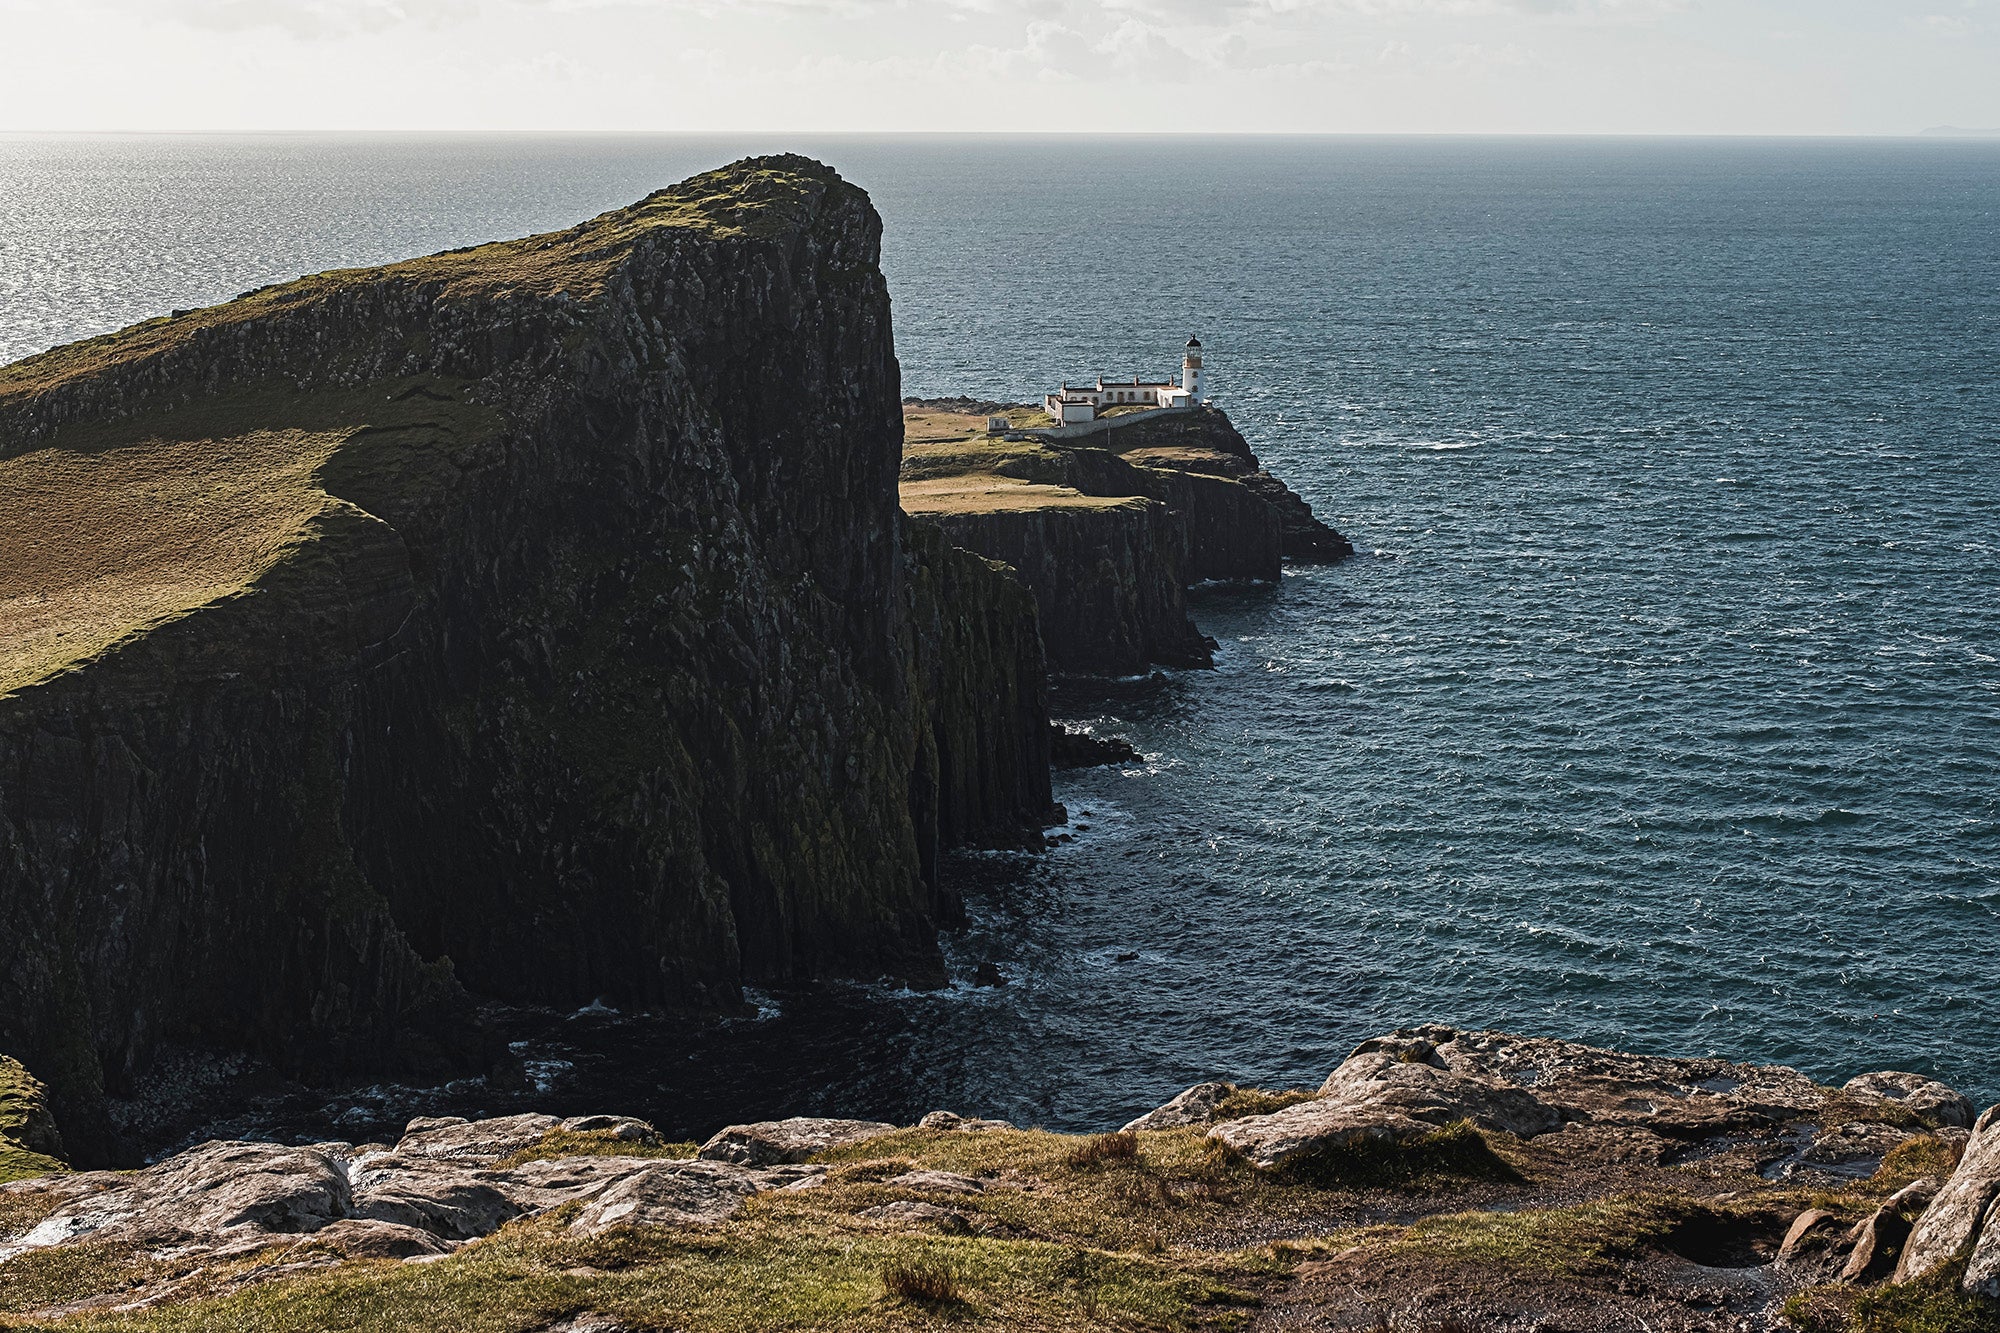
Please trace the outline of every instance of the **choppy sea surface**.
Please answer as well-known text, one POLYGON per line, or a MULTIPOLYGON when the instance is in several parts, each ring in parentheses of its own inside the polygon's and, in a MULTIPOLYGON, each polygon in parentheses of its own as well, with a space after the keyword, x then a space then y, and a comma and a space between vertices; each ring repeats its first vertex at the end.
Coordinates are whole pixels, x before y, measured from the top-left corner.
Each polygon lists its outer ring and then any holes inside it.
POLYGON ((1200 590, 1196 618, 1222 645, 1216 670, 1060 688, 1062 715, 1135 741, 1146 764, 1061 778, 1076 837, 1044 855, 960 857, 974 924, 945 945, 960 972, 994 960, 1010 984, 918 994, 858 985, 758 996, 759 1016, 704 1029, 595 1013, 529 1024, 521 1043, 540 1089, 377 1090, 291 1111, 358 1123, 415 1109, 620 1109, 696 1134, 729 1119, 813 1110, 906 1119, 938 1106, 1072 1129, 1110 1126, 1202 1077, 1314 1084, 1363 1036, 1423 1019, 1514 1029, 1642 1050, 1787 1062, 1827 1080, 1882 1066, 1925 1070, 1990 1101, 2000 1081, 2000 144, 1945 141, 1274 139, 281 138, 0 138, 0 360, 291 276, 565 225, 748 151, 809 151, 869 188, 882 212, 906 393, 1024 398, 1064 378, 1171 371, 1188 332, 1205 342, 1213 393, 1264 458, 1362 550, 1343 566, 1294 570, 1277 587, 1200 590))

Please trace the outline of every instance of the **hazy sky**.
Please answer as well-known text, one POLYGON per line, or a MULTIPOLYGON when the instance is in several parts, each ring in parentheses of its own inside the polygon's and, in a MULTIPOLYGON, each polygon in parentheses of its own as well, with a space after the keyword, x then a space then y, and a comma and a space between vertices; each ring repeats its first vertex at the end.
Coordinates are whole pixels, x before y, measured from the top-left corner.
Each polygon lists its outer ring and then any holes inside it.
POLYGON ((673 129, 1781 133, 1911 133, 1933 125, 2000 126, 2000 0, 933 0, 0 0, 0 129, 673 129))

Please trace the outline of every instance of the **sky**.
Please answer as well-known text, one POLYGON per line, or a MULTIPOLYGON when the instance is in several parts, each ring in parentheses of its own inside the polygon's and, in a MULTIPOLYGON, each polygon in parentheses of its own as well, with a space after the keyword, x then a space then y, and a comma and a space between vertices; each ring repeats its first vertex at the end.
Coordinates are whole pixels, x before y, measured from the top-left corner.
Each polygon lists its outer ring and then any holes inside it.
POLYGON ((466 130, 1806 134, 1911 134, 1936 126, 2000 127, 2000 0, 928 0, 0 0, 0 131, 466 130))

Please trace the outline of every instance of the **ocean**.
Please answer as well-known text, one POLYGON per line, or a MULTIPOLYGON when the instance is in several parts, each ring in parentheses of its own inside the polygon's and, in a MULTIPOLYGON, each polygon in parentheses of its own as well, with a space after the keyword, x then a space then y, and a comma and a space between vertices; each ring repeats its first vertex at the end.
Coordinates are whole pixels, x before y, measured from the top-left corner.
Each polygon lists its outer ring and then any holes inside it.
POLYGON ((0 137, 0 360, 288 277, 565 225, 747 152, 806 151, 869 188, 881 210, 906 393, 1027 399, 1064 378, 1169 372, 1198 333, 1214 395, 1264 459, 1362 552, 1341 566, 1292 570, 1278 586, 1199 589, 1195 617, 1222 644, 1215 669, 1057 686, 1059 715, 1133 740, 1146 763, 1059 778, 1077 836, 1046 854, 956 857, 974 919, 945 945, 960 972, 992 960, 1009 984, 917 994, 857 983, 757 996, 759 1015, 705 1028, 588 1012, 523 1029, 536 1091, 367 1089, 264 1107, 301 1133, 421 1110, 623 1110, 691 1135, 741 1117, 825 1111, 905 1120, 938 1107, 1073 1130, 1111 1126, 1200 1079, 1314 1085, 1362 1037, 1421 1020, 1509 1029, 1646 1051, 1790 1063, 1823 1080, 1890 1066, 1935 1074, 1985 1103, 2000 1092, 2000 143, 1955 141, 806 137, 0 137))

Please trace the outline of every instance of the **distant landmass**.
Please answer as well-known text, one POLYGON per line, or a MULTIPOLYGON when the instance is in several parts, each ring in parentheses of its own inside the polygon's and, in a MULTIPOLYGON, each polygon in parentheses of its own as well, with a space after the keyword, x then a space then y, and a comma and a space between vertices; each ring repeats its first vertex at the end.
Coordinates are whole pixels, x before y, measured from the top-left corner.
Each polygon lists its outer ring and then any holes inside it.
POLYGON ((1953 126, 1938 126, 1924 129, 1919 133, 1925 137, 1996 138, 2000 138, 2000 127, 1976 128, 1968 128, 1953 126))

